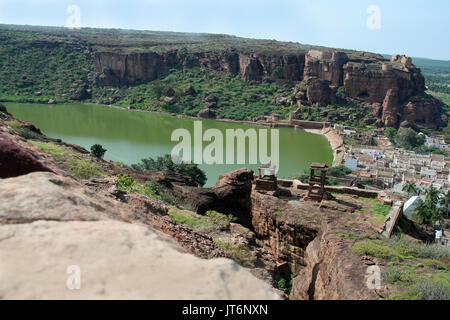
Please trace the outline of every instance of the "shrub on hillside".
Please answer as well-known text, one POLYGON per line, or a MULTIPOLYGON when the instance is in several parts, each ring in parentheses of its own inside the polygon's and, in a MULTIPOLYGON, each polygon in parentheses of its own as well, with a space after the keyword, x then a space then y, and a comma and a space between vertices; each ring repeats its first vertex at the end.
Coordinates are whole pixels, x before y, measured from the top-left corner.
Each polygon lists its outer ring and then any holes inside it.
POLYGON ((98 144, 96 144, 91 147, 91 153, 96 157, 100 159, 103 159, 104 155, 105 154, 107 150, 102 147, 102 145, 98 144))
POLYGON ((159 171, 166 170, 181 174, 192 178, 194 182, 201 186, 205 184, 207 179, 205 173, 200 169, 199 169, 197 164, 192 164, 182 163, 178 164, 174 163, 170 155, 168 154, 162 157, 158 157, 155 161, 153 158, 142 159, 140 164, 132 164, 132 168, 136 170, 150 170, 159 171))
POLYGON ((277 66, 272 72, 272 76, 276 77, 277 78, 281 78, 283 73, 283 69, 279 66, 277 66))
POLYGON ((214 211, 209 211, 205 213, 207 214, 206 215, 214 225, 218 226, 221 229, 229 229, 230 227, 231 222, 235 221, 238 219, 237 218, 231 215, 227 215, 214 211))
POLYGON ((352 173, 352 170, 342 165, 341 166, 333 167, 328 170, 328 175, 334 176, 338 176, 339 177, 348 175, 352 173))
POLYGON ((420 300, 450 300, 450 285, 429 279, 423 279, 414 286, 412 290, 413 294, 417 296, 420 300))
POLYGON ((88 179, 86 180, 93 178, 93 177, 102 176, 102 173, 100 172, 100 168, 98 165, 87 160, 81 160, 79 161, 73 161, 70 169, 73 173, 74 176, 79 178, 82 179, 88 179))
POLYGON ((336 96, 339 98, 343 98, 345 93, 345 89, 342 85, 341 87, 339 87, 336 93, 336 96))
POLYGON ((4 104, 0 103, 0 112, 7 113, 8 113, 7 110, 6 106, 4 104))

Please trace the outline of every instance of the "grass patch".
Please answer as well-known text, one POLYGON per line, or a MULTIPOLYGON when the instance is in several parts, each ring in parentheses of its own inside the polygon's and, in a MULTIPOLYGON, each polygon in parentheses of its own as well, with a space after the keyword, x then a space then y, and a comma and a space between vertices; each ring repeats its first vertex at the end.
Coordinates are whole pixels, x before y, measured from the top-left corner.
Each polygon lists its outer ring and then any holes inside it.
POLYGON ((450 250, 442 246, 435 244, 421 244, 401 238, 392 238, 387 241, 375 240, 370 240, 356 243, 353 247, 353 252, 360 255, 368 255, 385 259, 391 259, 396 258, 401 260, 410 259, 421 258, 445 261, 450 259, 450 250))
POLYGON ((75 177, 88 180, 93 178, 95 177, 106 176, 100 171, 100 167, 99 165, 88 160, 72 160, 70 169, 75 177))
POLYGON ((16 131, 20 131, 19 130, 22 126, 22 125, 19 121, 15 120, 11 121, 6 121, 5 123, 10 127, 16 131))
POLYGON ((367 240, 369 239, 372 240, 380 239, 380 235, 378 233, 374 232, 348 232, 344 233, 338 233, 336 234, 344 239, 348 239, 356 241, 367 240))
POLYGON ((414 283, 415 280, 416 282, 417 277, 414 272, 408 271, 403 270, 397 267, 389 267, 385 269, 384 268, 382 275, 383 280, 388 283, 392 284, 403 285, 408 285, 414 283))
POLYGON ((29 141, 31 144, 37 147, 43 151, 53 156, 73 156, 76 154, 64 147, 56 145, 56 144, 50 142, 48 143, 37 141, 29 141))
POLYGON ((419 278, 409 286, 407 290, 403 292, 395 292, 391 294, 389 298, 395 300, 446 300, 444 301, 450 300, 450 280, 447 275, 447 279, 443 280, 439 280, 432 277, 425 277, 419 278))
POLYGON ((251 251, 248 247, 243 244, 233 245, 228 242, 220 240, 215 240, 215 242, 219 248, 229 253, 232 259, 242 266, 250 268, 255 268, 255 257, 252 256, 251 251))
POLYGON ((368 222, 375 226, 380 226, 384 221, 391 209, 391 206, 383 204, 377 199, 369 198, 361 198, 362 201, 368 204, 370 208, 366 209, 362 209, 357 212, 358 214, 363 213, 371 213, 372 215, 369 219, 368 217, 368 222))
POLYGON ((385 217, 387 216, 391 209, 391 206, 383 204, 377 200, 376 199, 376 203, 372 204, 371 209, 374 213, 381 215, 385 217))
POLYGON ((36 139, 39 135, 31 130, 23 126, 19 121, 15 120, 11 121, 6 121, 5 123, 13 129, 21 136, 26 139, 36 139))
POLYGON ((208 229, 213 227, 206 219, 193 217, 193 216, 179 212, 174 211, 170 212, 169 211, 169 216, 173 219, 174 219, 176 223, 188 226, 188 227, 198 229, 208 229))
POLYGON ((153 181, 148 182, 143 186, 141 185, 131 177, 126 174, 117 176, 117 186, 119 190, 126 192, 141 194, 146 196, 150 198, 156 199, 164 202, 170 205, 176 205, 178 201, 175 197, 168 193, 161 193, 161 186, 157 182, 153 181))

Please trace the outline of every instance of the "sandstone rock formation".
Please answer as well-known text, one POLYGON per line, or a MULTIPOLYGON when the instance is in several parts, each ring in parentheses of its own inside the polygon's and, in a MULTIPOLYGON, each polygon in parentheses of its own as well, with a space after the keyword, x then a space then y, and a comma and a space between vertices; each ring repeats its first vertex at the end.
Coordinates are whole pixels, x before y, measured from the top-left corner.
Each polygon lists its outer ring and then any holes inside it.
MULTIPOLYGON (((408 100, 421 95, 425 90, 424 78, 419 68, 413 65, 409 57, 394 55, 390 61, 379 55, 352 51, 321 48, 307 51, 299 51, 298 55, 288 54, 284 55, 255 53, 230 48, 222 52, 196 52, 188 55, 176 50, 159 53, 139 52, 133 53, 94 51, 92 56, 100 85, 121 85, 132 84, 164 77, 174 68, 187 68, 198 66, 214 71, 240 75, 242 79, 249 82, 259 81, 272 76, 277 68, 277 77, 290 81, 306 81, 306 90, 296 90, 294 94, 298 101, 305 100, 311 105, 315 104, 324 105, 336 103, 336 92, 339 87, 344 87, 345 97, 359 103, 382 104, 390 91, 396 93, 398 110, 393 110, 393 103, 389 102, 385 112, 385 118, 381 121, 388 126, 397 126, 400 120, 410 115, 409 111, 413 109, 421 114, 410 121, 417 122, 418 127, 425 126, 431 128, 440 127, 440 111, 436 120, 434 116, 436 109, 434 101, 423 103, 424 107, 411 105, 405 109, 408 100), (427 120, 421 121, 423 115, 427 120)), ((210 111, 213 105, 202 110, 200 116, 208 118, 214 117, 210 111)))
POLYGON ((398 122, 400 117, 400 109, 398 105, 398 90, 394 89, 389 89, 386 94, 383 104, 382 117, 383 124, 387 127, 391 127, 395 126, 398 122))
POLYGON ((184 253, 173 243, 150 228, 113 221, 89 222, 58 222, 41 221, 30 224, 10 225, 0 225, 2 249, 0 255, 2 268, 0 290, 0 296, 4 299, 197 299, 201 300, 216 299, 277 299, 277 294, 266 285, 230 260, 220 259, 206 261, 184 253), (71 274, 67 274, 68 267, 74 265, 80 267, 81 285, 80 290, 70 290, 65 286, 71 274))
POLYGON ((295 300, 370 300, 375 298, 374 292, 368 289, 366 285, 366 278, 367 267, 358 256, 351 254, 351 246, 341 238, 332 233, 330 225, 331 220, 327 220, 322 226, 320 234, 307 246, 305 254, 306 266, 298 275, 294 280, 292 290, 290 295, 290 299, 295 300))
POLYGON ((437 99, 431 96, 425 98, 421 96, 414 96, 407 100, 406 104, 403 110, 402 119, 409 122, 410 124, 414 124, 414 127, 421 129, 428 128, 436 128, 445 126, 446 120, 442 114, 442 103, 437 99))
POLYGON ((177 184, 170 185, 171 190, 185 207, 204 215, 209 210, 213 210, 227 214, 233 214, 238 220, 236 221, 246 227, 251 227, 251 217, 250 212, 251 208, 250 199, 253 177, 253 171, 246 169, 239 169, 227 174, 221 175, 216 185, 210 188, 195 188, 177 184))
POLYGON ((21 146, 17 137, 0 131, 0 178, 4 178, 15 177, 32 172, 39 171, 52 171, 51 164, 47 163, 42 156, 28 149, 21 146))
POLYGON ((186 253, 177 243, 148 225, 133 219, 133 209, 125 204, 99 195, 69 178, 64 178, 51 173, 34 173, 20 177, 1 180, 0 185, 0 198, 7 200, 0 203, 0 240, 2 249, 0 253, 0 297, 4 299, 211 299, 279 299, 278 295, 270 287, 230 260, 225 259, 203 260, 186 253), (77 265, 81 272, 81 290, 69 290, 66 285, 69 281, 68 266, 77 265))
POLYGON ((337 87, 342 86, 343 82, 343 66, 349 59, 347 55, 343 52, 335 51, 329 51, 309 50, 305 57, 304 79, 317 78, 324 80, 329 81, 332 86, 337 87))
MULTIPOLYGON (((268 195, 257 191, 254 188, 251 194, 251 216, 253 229, 258 236, 265 241, 265 243, 271 250, 277 261, 281 261, 288 264, 287 269, 293 273, 298 273, 306 264, 304 259, 306 246, 317 236, 318 229, 307 223, 302 223, 296 219, 277 217, 274 212, 283 212, 283 215, 289 216, 289 211, 292 210, 285 202, 272 195, 268 195)), ((302 210, 315 210, 307 206, 304 209, 296 208, 297 213, 302 210)))
POLYGON ((309 78, 306 83, 307 85, 307 98, 309 103, 312 104, 316 103, 321 106, 325 106, 331 102, 331 97, 330 82, 326 80, 322 80, 318 78, 309 78))

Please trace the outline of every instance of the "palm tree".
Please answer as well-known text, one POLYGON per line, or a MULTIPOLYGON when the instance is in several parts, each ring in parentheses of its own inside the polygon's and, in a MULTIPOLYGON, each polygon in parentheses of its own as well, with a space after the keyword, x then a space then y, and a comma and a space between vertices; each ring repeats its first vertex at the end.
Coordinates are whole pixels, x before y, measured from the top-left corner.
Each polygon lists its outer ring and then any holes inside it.
POLYGON ((426 195, 426 200, 430 201, 430 203, 436 204, 439 202, 440 194, 438 190, 433 186, 432 186, 427 190, 426 195))
POLYGON ((408 193, 408 195, 416 195, 418 194, 417 185, 410 181, 408 181, 405 185, 403 189, 403 191, 404 191, 408 193))
POLYGON ((442 203, 442 199, 440 199, 440 193, 435 187, 431 186, 427 191, 425 201, 420 199, 418 205, 414 211, 414 215, 421 220, 421 223, 431 225, 438 222, 442 228, 444 222, 445 210, 442 208, 438 207, 439 203, 442 203))

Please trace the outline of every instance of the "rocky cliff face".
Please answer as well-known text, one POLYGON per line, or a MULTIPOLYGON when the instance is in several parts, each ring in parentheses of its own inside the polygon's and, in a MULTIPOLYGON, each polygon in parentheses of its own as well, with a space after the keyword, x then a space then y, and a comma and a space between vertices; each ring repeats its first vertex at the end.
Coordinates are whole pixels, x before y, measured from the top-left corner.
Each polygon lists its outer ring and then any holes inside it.
POLYGON ((305 251, 310 242, 317 236, 318 229, 306 221, 302 222, 289 216, 290 209, 285 202, 275 197, 253 190, 251 196, 252 212, 251 210, 252 224, 255 233, 263 240, 278 262, 286 264, 286 269, 293 273, 298 273, 306 264, 305 259, 305 251), (282 217, 275 214, 283 212, 282 217))
POLYGON ((239 75, 246 81, 260 81, 265 77, 270 77, 277 66, 281 68, 281 77, 287 80, 299 81, 303 79, 305 56, 301 54, 297 55, 261 55, 238 52, 234 50, 222 52, 201 52, 189 54, 175 50, 162 53, 141 52, 137 53, 122 53, 111 51, 92 52, 92 56, 99 83, 106 86, 113 86, 133 84, 165 77, 172 68, 189 68, 197 66, 211 70, 230 74, 239 75))
POLYGON ((309 243, 305 251, 305 257, 306 267, 302 269, 296 278, 294 279, 290 299, 295 300, 368 300, 375 299, 376 295, 374 291, 368 289, 366 285, 366 278, 367 266, 361 262, 360 258, 351 253, 351 245, 344 240, 333 233, 332 220, 327 218, 322 225, 320 233, 313 241, 309 243))
POLYGON ((390 61, 381 56, 373 54, 330 49, 317 49, 306 51, 301 51, 297 54, 273 54, 251 53, 241 50, 231 49, 223 51, 210 51, 189 53, 181 50, 173 50, 160 53, 150 52, 134 52, 128 53, 109 51, 93 51, 92 56, 99 84, 109 86, 121 86, 161 78, 169 74, 171 69, 199 66, 212 71, 238 75, 247 82, 255 82, 277 78, 295 82, 304 82, 304 92, 299 95, 298 89, 294 94, 305 98, 302 102, 311 105, 318 104, 322 106, 338 102, 336 95, 338 88, 343 87, 344 98, 352 102, 367 105, 369 109, 375 104, 384 104, 378 118, 383 126, 395 126, 406 120, 419 127, 436 128, 443 125, 437 103, 429 99, 420 105, 412 103, 406 108, 410 98, 414 101, 425 92, 424 78, 420 69, 413 65, 409 57, 394 55, 390 61), (421 114, 417 117, 411 117, 411 111, 421 114))
POLYGON ((297 275, 294 280, 290 296, 290 300, 343 300, 376 299, 376 292, 367 288, 366 283, 367 265, 356 255, 352 251, 353 242, 342 238, 339 234, 346 230, 351 229, 342 217, 344 213, 317 207, 309 203, 295 201, 295 204, 289 204, 270 194, 253 190, 251 195, 252 203, 252 221, 255 233, 262 239, 273 254, 278 263, 280 272, 291 272, 297 275))

